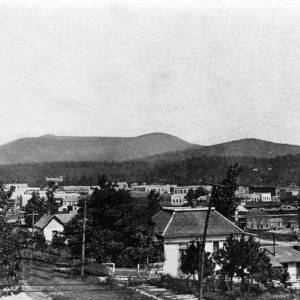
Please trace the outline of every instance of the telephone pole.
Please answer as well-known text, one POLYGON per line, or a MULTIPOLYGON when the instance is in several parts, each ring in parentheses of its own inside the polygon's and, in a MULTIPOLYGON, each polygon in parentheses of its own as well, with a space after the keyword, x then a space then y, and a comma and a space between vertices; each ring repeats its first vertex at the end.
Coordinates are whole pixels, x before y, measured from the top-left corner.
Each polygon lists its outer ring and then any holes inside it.
POLYGON ((82 245, 82 257, 81 272, 81 276, 84 276, 84 272, 85 258, 85 243, 86 227, 86 198, 84 198, 84 211, 83 228, 82 245))
MULTIPOLYGON (((203 234, 202 243, 200 250, 199 264, 200 268, 199 273, 199 300, 202 300, 203 294, 203 283, 204 263, 204 257, 206 241, 207 233, 208 226, 211 209, 213 199, 211 195, 209 202, 206 216, 204 230, 203 234)), ((216 187, 225 188, 223 189, 228 189, 231 187, 230 186, 222 184, 216 183, 218 182, 202 179, 204 180, 200 180, 201 184, 207 184, 212 186, 213 187, 212 194, 216 187)))

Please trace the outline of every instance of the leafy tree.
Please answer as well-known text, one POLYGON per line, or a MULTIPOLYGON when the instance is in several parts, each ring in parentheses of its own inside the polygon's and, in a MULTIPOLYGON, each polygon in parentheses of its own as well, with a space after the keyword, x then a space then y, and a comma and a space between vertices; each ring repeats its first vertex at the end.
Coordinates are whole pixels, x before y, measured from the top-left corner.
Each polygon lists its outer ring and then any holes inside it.
POLYGON ((54 190, 51 189, 47 191, 46 195, 45 208, 48 214, 53 214, 57 213, 59 208, 62 204, 55 198, 54 190))
POLYGON ((55 197, 53 188, 49 190, 47 191, 46 196, 46 200, 45 198, 40 196, 41 195, 37 192, 33 192, 31 198, 28 202, 25 207, 25 221, 28 226, 32 226, 32 213, 33 215, 34 223, 38 220, 45 214, 53 214, 57 213, 59 208, 61 205, 55 197))
POLYGON ((273 279, 278 280, 279 280, 282 285, 286 287, 290 276, 289 277, 289 273, 287 269, 283 267, 272 268, 272 275, 273 279))
MULTIPOLYGON (((7 280, 9 286, 17 286, 20 278, 21 264, 21 250, 26 247, 27 236, 28 232, 15 226, 15 225, 7 222, 8 213, 13 210, 14 206, 14 200, 11 199, 13 188, 7 191, 0 185, 0 260, 1 270, 2 276, 5 276, 7 280)), ((2 294, 4 293, 2 288, 2 294)))
POLYGON ((197 199, 201 196, 205 196, 208 195, 208 191, 204 188, 200 186, 196 190, 190 189, 186 195, 187 205, 192 206, 192 201, 197 199))
MULTIPOLYGON (((199 261, 199 252, 202 246, 200 242, 192 242, 185 251, 181 259, 181 269, 183 273, 192 275, 193 277, 197 274, 199 279, 199 268, 200 270, 199 261)), ((204 257, 204 269, 203 278, 205 278, 213 275, 214 274, 215 264, 212 257, 209 252, 205 252, 204 257)))
POLYGON ((223 185, 226 185, 226 187, 214 187, 212 191, 212 204, 221 214, 230 219, 231 219, 234 214, 236 208, 238 204, 238 199, 235 198, 235 192, 237 188, 237 179, 241 170, 239 162, 236 162, 229 167, 225 178, 222 182, 223 185))
POLYGON ((221 267, 220 273, 221 275, 230 279, 230 288, 232 288, 232 279, 235 275, 241 279, 241 292, 245 293, 245 287, 246 279, 249 279, 251 285, 255 279, 255 281, 265 284, 271 283, 273 279, 280 279, 280 275, 283 275, 281 280, 284 280, 284 275, 279 273, 275 273, 271 266, 270 259, 266 253, 255 240, 251 235, 247 240, 243 234, 241 238, 236 238, 231 235, 226 241, 223 248, 218 251, 214 257, 216 261, 221 267))
POLYGON ((38 231, 34 233, 33 240, 33 245, 36 251, 37 250, 41 250, 43 252, 46 247, 47 247, 47 243, 44 235, 43 232, 39 231, 38 231))
POLYGON ((151 190, 147 197, 148 201, 148 205, 146 209, 147 215, 147 217, 151 217, 150 218, 155 214, 161 209, 161 201, 162 201, 161 197, 159 193, 153 190, 151 190))
POLYGON ((35 222, 35 221, 39 219, 46 213, 47 213, 46 202, 44 198, 40 197, 39 193, 33 192, 31 198, 25 206, 25 221, 28 226, 32 226, 32 215, 33 213, 34 224, 35 222))
POLYGON ((151 249, 154 248, 152 236, 153 232, 151 224, 144 221, 130 196, 129 192, 122 189, 115 189, 113 184, 103 175, 98 180, 99 189, 95 189, 90 198, 80 200, 78 213, 67 225, 64 232, 67 240, 67 244, 71 252, 75 256, 80 257, 81 253, 81 246, 83 222, 84 201, 86 201, 86 213, 87 217, 86 226, 86 256, 95 259, 99 262, 113 261, 122 266, 133 266, 137 263, 144 263, 153 259, 151 249))
POLYGON ((63 251, 62 250, 65 246, 66 240, 63 234, 59 233, 60 234, 54 234, 52 239, 52 243, 51 244, 54 249, 58 249, 59 251, 63 251))
POLYGON ((235 236, 231 235, 226 239, 226 241, 223 246, 223 248, 219 249, 219 251, 214 254, 214 258, 217 263, 217 264, 221 266, 220 274, 221 274, 223 278, 228 277, 230 281, 230 289, 232 289, 233 278, 235 275, 238 268, 239 247, 239 240, 233 237, 235 236))

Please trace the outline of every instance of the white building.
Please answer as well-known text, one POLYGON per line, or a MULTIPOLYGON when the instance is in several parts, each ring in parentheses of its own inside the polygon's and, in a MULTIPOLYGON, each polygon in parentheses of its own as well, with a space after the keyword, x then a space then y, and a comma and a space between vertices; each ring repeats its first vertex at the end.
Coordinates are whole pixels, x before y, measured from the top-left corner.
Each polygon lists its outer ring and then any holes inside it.
POLYGON ((186 203, 185 195, 183 194, 172 194, 171 197, 171 205, 174 206, 181 206, 186 203))
POLYGON ((145 192, 149 193, 152 191, 159 192, 157 193, 162 194, 166 193, 171 194, 172 192, 172 188, 176 188, 178 186, 176 185, 161 185, 157 184, 149 185, 144 184, 142 185, 132 185, 132 190, 135 191, 145 192))
POLYGON ((7 183, 9 184, 4 184, 3 186, 5 190, 9 190, 12 186, 13 188, 14 186, 13 199, 17 199, 17 197, 23 195, 28 189, 28 184, 26 183, 7 183))
POLYGON ((77 211, 78 207, 77 207, 79 200, 81 196, 79 193, 68 193, 61 191, 57 192, 54 195, 55 198, 61 200, 61 202, 62 206, 59 207, 59 211, 77 211))
POLYGON ((261 201, 265 202, 268 201, 272 201, 272 198, 271 193, 260 193, 261 201))
MULTIPOLYGON (((164 248, 164 253, 165 259, 163 269, 164 274, 168 274, 175 277, 179 276, 180 274, 181 257, 190 242, 203 239, 202 238, 207 210, 207 207, 199 207, 195 208, 187 207, 169 207, 163 209, 153 216, 152 220, 155 222, 155 232, 158 242, 162 244, 164 248)), ((209 221, 207 235, 207 240, 205 248, 206 252, 212 252, 217 251, 231 234, 241 235, 243 231, 219 213, 212 207, 211 215, 209 221)))

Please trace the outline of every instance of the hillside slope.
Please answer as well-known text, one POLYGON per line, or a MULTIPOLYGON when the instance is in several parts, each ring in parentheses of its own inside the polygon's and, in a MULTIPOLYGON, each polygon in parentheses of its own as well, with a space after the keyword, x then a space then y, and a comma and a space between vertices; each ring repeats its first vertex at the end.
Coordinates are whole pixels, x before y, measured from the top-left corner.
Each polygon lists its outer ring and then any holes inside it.
POLYGON ((190 143, 171 135, 162 133, 152 133, 141 136, 127 138, 121 137, 74 137, 47 135, 34 138, 25 138, 19 139, 4 145, 0 146, 0 164, 24 163, 33 162, 70 161, 118 161, 135 159, 151 155, 159 154, 172 151, 181 151, 193 147, 190 143))
POLYGON ((194 146, 186 150, 168 153, 157 155, 150 157, 144 159, 147 160, 163 160, 170 161, 181 160, 192 157, 199 157, 204 155, 209 156, 236 157, 243 156, 259 158, 272 158, 278 156, 293 155, 300 154, 300 146, 287 144, 281 144, 263 140, 253 139, 243 139, 219 144, 208 146, 194 146))

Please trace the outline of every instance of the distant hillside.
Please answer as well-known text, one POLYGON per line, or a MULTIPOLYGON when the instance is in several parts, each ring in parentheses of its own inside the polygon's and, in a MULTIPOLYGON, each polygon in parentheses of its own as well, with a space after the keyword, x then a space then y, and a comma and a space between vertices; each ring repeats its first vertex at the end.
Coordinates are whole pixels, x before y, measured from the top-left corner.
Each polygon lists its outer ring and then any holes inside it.
POLYGON ((142 136, 126 138, 120 137, 74 137, 47 135, 34 138, 25 138, 19 139, 4 145, 0 146, 0 164, 26 163, 31 162, 71 161, 119 161, 135 159, 147 156, 168 152, 185 150, 193 146, 189 143, 172 135, 161 133, 151 133, 142 136))
POLYGON ((259 158, 272 158, 278 156, 293 155, 300 154, 300 146, 294 145, 276 143, 257 139, 243 139, 210 146, 203 146, 199 147, 195 146, 186 150, 169 153, 166 153, 146 158, 146 160, 160 160, 173 161, 186 159, 186 158, 206 156, 238 157, 243 156, 259 158))
POLYGON ((202 146, 189 143, 177 137, 163 133, 151 133, 142 136, 125 138, 123 137, 76 137, 45 135, 40 137, 19 139, 4 145, 0 146, 0 164, 28 163, 33 162, 74 161, 90 161, 109 162, 114 161, 118 162, 123 161, 141 159, 145 161, 173 161, 182 160, 189 158, 205 156, 240 157, 270 158, 278 156, 293 155, 300 154, 300 146, 275 143, 267 141, 255 139, 245 139, 209 146, 202 146))
POLYGON ((214 177, 217 181, 221 181, 225 175, 229 165, 238 159, 242 167, 241 173, 239 177, 239 184, 244 185, 268 185, 266 186, 281 185, 285 186, 292 185, 300 185, 300 155, 289 155, 287 156, 278 156, 274 158, 233 157, 207 156, 197 157, 176 161, 150 161, 136 160, 117 162, 96 162, 92 161, 82 162, 50 162, 4 165, 0 165, 0 182, 8 183, 15 182, 26 182, 31 186, 45 186, 46 182, 44 177, 50 177, 63 176, 64 180, 63 185, 96 185, 98 176, 104 173, 113 181, 122 181, 142 183, 165 183, 183 185, 198 184, 200 178, 210 178, 214 177))

